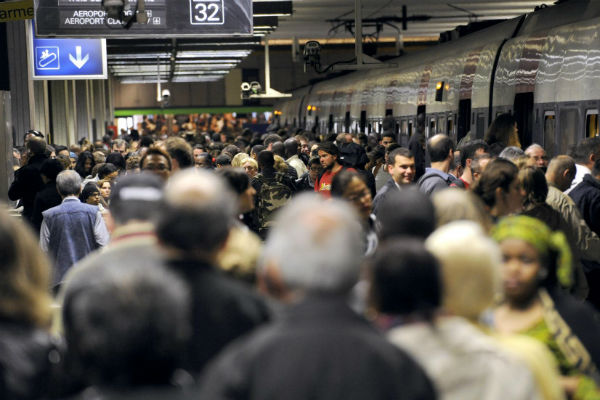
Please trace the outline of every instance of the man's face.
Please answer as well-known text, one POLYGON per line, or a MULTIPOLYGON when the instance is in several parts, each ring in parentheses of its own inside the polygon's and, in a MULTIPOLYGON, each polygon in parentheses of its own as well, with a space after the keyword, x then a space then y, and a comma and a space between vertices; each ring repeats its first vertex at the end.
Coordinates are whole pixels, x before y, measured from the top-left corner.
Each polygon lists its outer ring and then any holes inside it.
POLYGON ((166 181, 170 175, 170 171, 168 161, 165 157, 159 154, 149 154, 144 160, 144 162, 141 168, 144 171, 148 171, 157 175, 166 181))
POLYGON ((415 175, 415 165, 414 158, 397 155, 394 160, 394 164, 390 164, 388 167, 388 171, 396 183, 400 185, 404 185, 412 183, 415 175))
POLYGON ((124 156, 127 154, 127 148, 125 144, 124 144, 120 146, 116 145, 113 145, 113 149, 112 150, 113 152, 117 152, 124 156))
POLYGON ((527 152, 528 159, 527 164, 531 166, 535 166, 539 168, 546 168, 548 164, 546 153, 543 149, 538 147, 535 147, 527 152))
POLYGON ((257 175, 258 171, 254 164, 248 162, 243 164, 243 167, 247 175, 251 178, 255 177, 257 175))
POLYGON ((321 165, 325 170, 330 170, 334 167, 336 160, 336 156, 334 156, 322 150, 319 150, 318 153, 321 165))
POLYGON ((381 141, 380 142, 381 145, 387 148, 389 145, 395 142, 393 138, 389 137, 383 137, 381 141))
POLYGON ((300 142, 300 151, 305 154, 310 155, 310 150, 308 141, 302 140, 300 142))

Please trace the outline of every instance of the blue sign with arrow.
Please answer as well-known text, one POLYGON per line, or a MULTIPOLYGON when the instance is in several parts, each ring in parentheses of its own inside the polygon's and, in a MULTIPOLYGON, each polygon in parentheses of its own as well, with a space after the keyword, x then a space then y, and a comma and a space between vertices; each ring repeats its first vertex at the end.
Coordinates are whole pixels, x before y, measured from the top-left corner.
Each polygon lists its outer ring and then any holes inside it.
POLYGON ((32 55, 30 61, 33 79, 41 80, 54 79, 107 79, 106 39, 46 39, 36 38, 32 29, 31 51, 32 55))

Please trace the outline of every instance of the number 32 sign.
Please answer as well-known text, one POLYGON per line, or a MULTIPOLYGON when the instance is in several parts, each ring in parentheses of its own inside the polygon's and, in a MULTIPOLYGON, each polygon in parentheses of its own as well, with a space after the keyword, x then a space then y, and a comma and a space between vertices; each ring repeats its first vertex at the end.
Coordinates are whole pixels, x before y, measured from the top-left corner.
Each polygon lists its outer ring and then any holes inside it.
POLYGON ((221 25, 225 23, 224 13, 223 0, 190 0, 190 23, 193 25, 221 25))

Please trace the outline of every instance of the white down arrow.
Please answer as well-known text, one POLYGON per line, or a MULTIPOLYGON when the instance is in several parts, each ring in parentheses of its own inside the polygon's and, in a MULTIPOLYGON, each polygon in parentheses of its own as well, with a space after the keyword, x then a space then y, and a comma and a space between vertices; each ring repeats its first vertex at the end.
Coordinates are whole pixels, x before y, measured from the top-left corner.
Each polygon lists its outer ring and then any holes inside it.
POLYGON ((82 50, 81 46, 76 46, 76 58, 75 56, 74 58, 72 54, 69 54, 69 58, 72 63, 79 69, 80 69, 86 64, 89 59, 89 54, 86 54, 84 58, 83 59, 81 58, 82 54, 82 50))

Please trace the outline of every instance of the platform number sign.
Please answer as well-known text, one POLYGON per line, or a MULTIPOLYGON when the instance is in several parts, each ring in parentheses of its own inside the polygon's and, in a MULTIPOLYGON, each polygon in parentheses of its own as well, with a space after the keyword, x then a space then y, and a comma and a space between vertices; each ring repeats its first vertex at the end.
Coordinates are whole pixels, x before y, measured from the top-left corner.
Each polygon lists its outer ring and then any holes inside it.
POLYGON ((225 23, 224 9, 223 0, 190 0, 190 23, 193 25, 220 25, 225 23))

